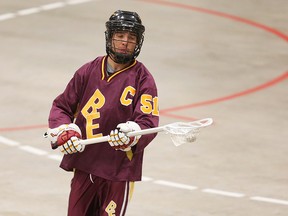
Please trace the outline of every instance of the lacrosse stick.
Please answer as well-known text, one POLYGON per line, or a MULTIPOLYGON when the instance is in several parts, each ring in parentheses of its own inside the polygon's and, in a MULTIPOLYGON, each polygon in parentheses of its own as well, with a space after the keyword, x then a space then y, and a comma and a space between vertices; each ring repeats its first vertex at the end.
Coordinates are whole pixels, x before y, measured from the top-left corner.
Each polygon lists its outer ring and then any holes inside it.
MULTIPOLYGON (((128 132, 126 135, 130 137, 141 135, 153 134, 154 133, 163 132, 163 131, 170 135, 170 137, 175 146, 178 146, 186 143, 190 143, 195 141, 197 136, 202 128, 206 127, 212 124, 213 122, 212 118, 207 118, 199 120, 185 123, 186 122, 177 122, 158 127, 140 130, 138 131, 128 132)), ((92 139, 81 140, 79 141, 81 145, 87 145, 100 143, 108 141, 108 136, 102 136, 104 137, 90 138, 92 139)))

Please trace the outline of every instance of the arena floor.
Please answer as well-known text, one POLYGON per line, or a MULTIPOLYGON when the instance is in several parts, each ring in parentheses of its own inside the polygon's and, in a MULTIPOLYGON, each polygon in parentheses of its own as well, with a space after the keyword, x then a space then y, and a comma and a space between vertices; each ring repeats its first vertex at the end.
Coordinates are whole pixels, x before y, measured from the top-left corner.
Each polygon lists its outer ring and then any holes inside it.
POLYGON ((53 98, 62 92, 75 71, 83 64, 99 55, 105 55, 104 24, 113 12, 118 9, 138 11, 146 28, 145 42, 138 60, 144 63, 154 76, 158 85, 161 115, 161 125, 181 121, 191 121, 195 119, 210 117, 214 119, 214 124, 201 132, 196 143, 175 147, 167 135, 161 132, 146 150, 144 159, 143 182, 137 182, 133 198, 128 208, 127 216, 275 216, 288 216, 288 210, 288 66, 288 0, 241 0, 236 1, 224 0, 121 0, 62 0, 1 0, 0 15, 1 98, 0 115, 0 216, 61 216, 66 215, 71 174, 59 169, 60 152, 51 150, 48 141, 42 137, 47 127, 47 119, 53 98))

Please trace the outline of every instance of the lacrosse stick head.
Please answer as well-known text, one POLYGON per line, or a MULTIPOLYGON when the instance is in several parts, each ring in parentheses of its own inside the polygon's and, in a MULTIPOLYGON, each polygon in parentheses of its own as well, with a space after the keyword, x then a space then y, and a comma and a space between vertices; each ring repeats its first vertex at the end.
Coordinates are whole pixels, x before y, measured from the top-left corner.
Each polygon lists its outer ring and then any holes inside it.
POLYGON ((210 125, 214 122, 211 118, 205 118, 207 119, 203 119, 196 121, 190 122, 184 123, 186 122, 178 122, 170 124, 165 126, 165 131, 169 134, 171 139, 175 146, 179 146, 183 144, 191 143, 195 141, 201 129, 210 125))

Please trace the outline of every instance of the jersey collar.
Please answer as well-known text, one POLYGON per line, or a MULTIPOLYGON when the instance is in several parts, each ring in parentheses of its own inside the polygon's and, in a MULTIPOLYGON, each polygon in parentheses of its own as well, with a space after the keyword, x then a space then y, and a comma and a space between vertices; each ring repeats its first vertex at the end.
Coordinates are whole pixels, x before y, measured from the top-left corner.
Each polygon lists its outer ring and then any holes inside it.
POLYGON ((117 75, 129 69, 134 66, 137 62, 135 59, 134 62, 130 65, 125 68, 122 69, 113 73, 114 74, 108 77, 106 73, 107 57, 109 56, 105 56, 102 60, 102 68, 101 66, 102 74, 102 80, 105 80, 106 77, 108 83, 109 82, 110 82, 112 78, 113 78, 117 75))

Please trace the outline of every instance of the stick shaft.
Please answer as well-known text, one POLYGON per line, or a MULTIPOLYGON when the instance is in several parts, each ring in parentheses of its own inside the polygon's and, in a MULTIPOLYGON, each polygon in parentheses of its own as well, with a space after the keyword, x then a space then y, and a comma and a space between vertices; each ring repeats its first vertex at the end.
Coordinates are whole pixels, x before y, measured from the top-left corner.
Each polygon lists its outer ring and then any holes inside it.
MULTIPOLYGON (((128 131, 127 136, 131 137, 140 135, 144 135, 156 133, 160 132, 165 130, 165 128, 163 125, 162 127, 158 127, 154 128, 145 129, 137 131, 129 132, 128 131)), ((107 142, 109 137, 110 136, 101 136, 103 137, 92 138, 84 140, 81 140, 79 141, 81 145, 97 144, 98 143, 107 142)))

